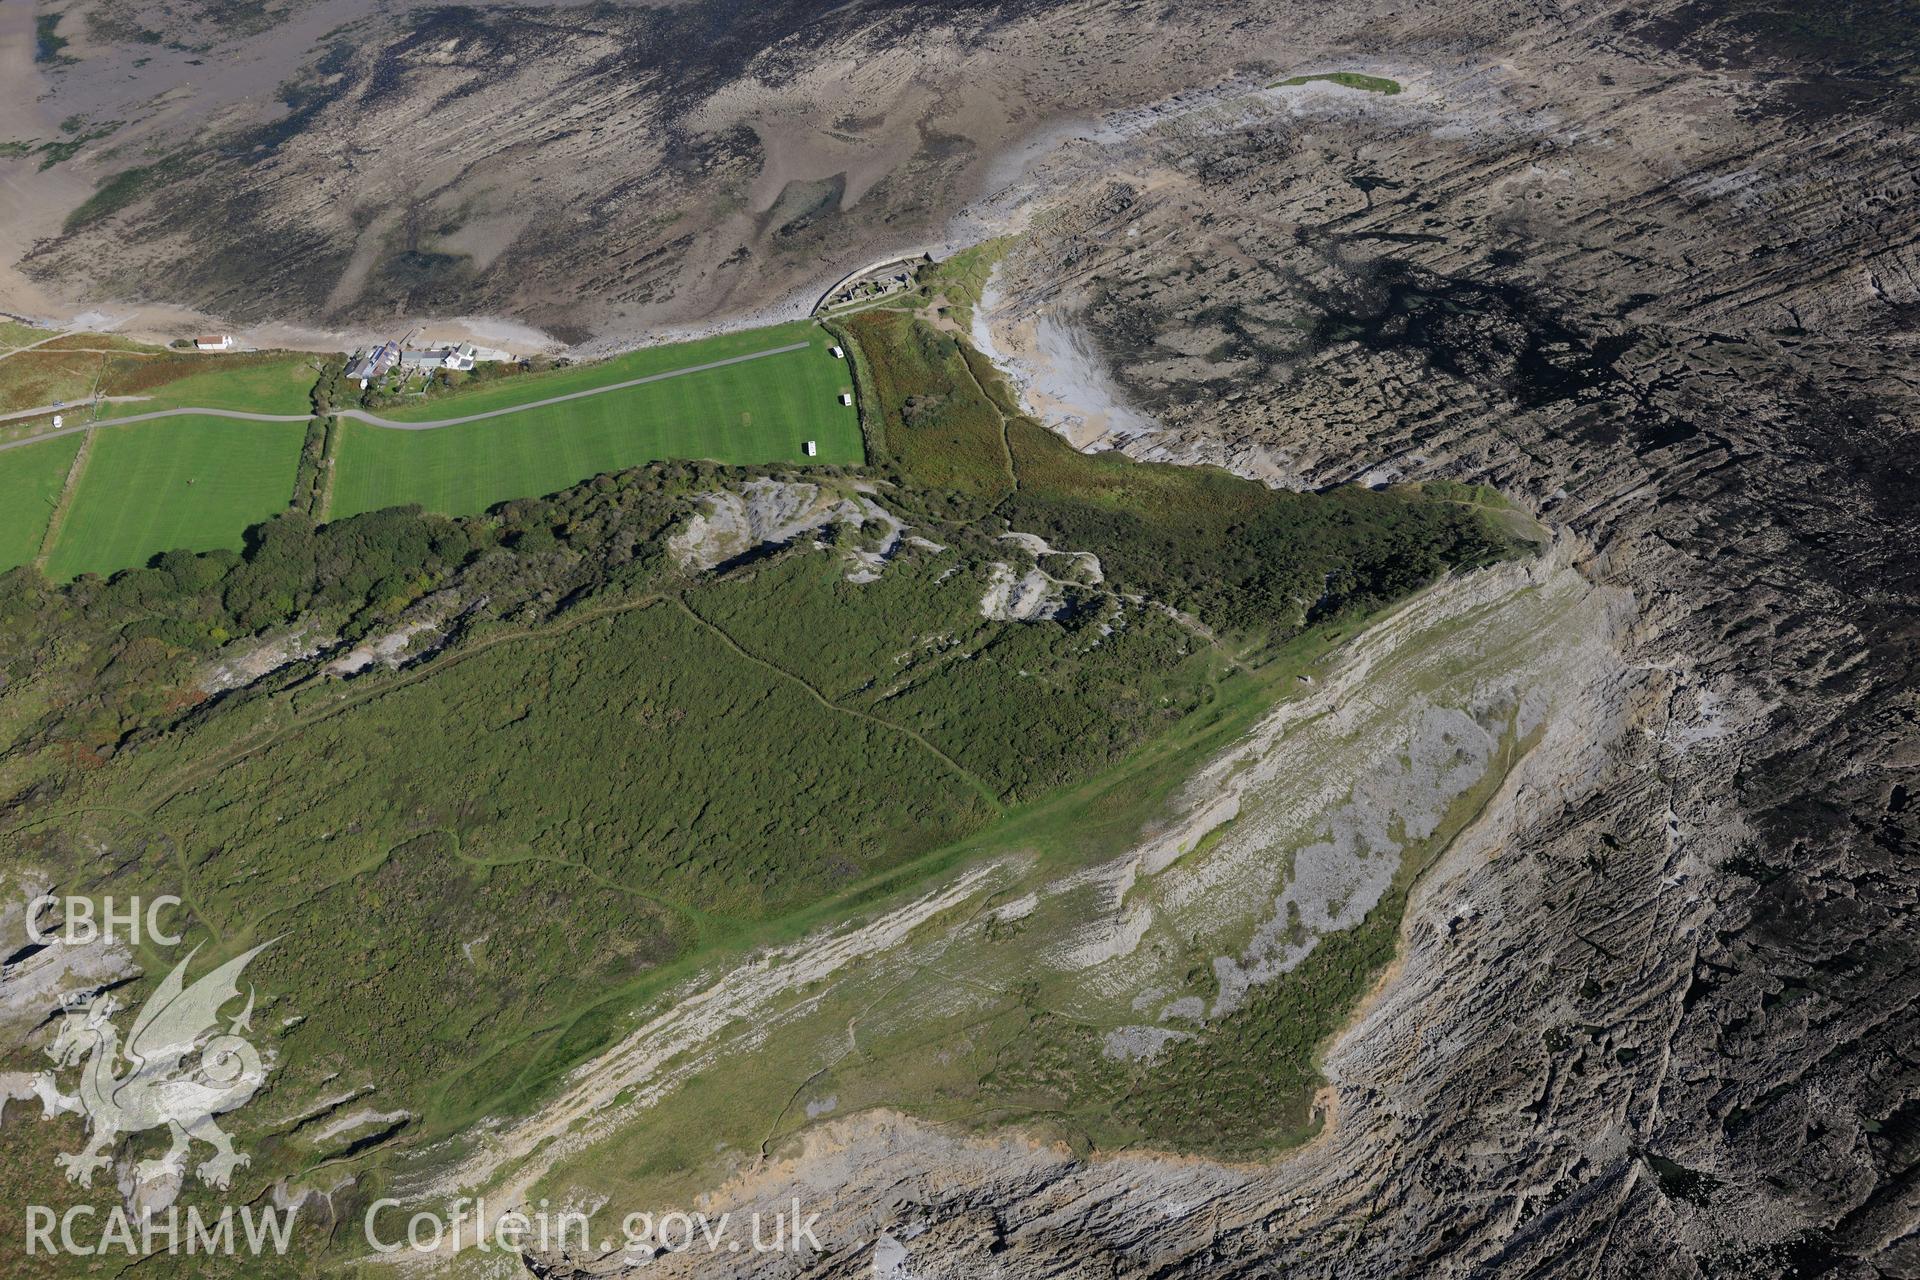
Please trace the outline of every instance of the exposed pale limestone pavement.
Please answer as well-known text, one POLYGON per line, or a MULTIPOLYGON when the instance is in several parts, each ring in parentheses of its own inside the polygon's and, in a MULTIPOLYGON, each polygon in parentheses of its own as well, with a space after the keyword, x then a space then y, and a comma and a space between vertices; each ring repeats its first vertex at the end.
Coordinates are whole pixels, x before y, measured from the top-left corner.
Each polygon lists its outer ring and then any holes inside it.
MULTIPOLYGON (((1592 728, 1606 768, 1544 781, 1491 825, 1481 859, 1449 859, 1417 895, 1395 980, 1325 1059, 1338 1119, 1325 1139, 1284 1163, 1287 1197, 1243 1172, 1155 1165, 1141 1157, 1084 1165, 1029 1151, 1012 1177, 976 1165, 890 1220, 979 1263, 990 1222, 998 1265, 1027 1276, 1087 1273, 1345 1276, 1906 1274, 1920 1264, 1920 1216, 1908 1138, 1920 1085, 1911 1054, 1920 984, 1908 922, 1920 897, 1915 806, 1916 388, 1902 370, 1910 347, 1920 265, 1910 155, 1920 106, 1911 87, 1857 94, 1833 59, 1857 55, 1912 72, 1911 46, 1805 46, 1770 36, 1721 61, 1734 27, 1628 20, 1600 46, 1580 27, 1491 20, 1446 66, 1415 59, 1382 68, 1411 87, 1392 100, 1307 88, 1065 155, 1046 179, 1056 196, 1001 274, 997 335, 1016 348, 1036 313, 1083 328, 1125 401, 1161 429, 1111 442, 1138 456, 1219 464, 1284 485, 1448 477, 1493 483, 1592 544, 1581 570, 1636 597, 1626 657, 1651 683, 1640 717, 1592 728), (1085 1211, 1070 1227, 1051 1213, 1064 1178, 1085 1211), (1156 1199, 1187 1206, 1148 1233, 1140 1225, 1156 1199)), ((896 1125, 868 1139, 884 1152, 923 1141, 965 1163, 968 1150, 896 1125)), ((916 1275, 943 1275, 940 1245, 908 1246, 916 1275)))
MULTIPOLYGON (((1915 802, 1916 389, 1905 371, 1920 288, 1913 47, 1891 6, 1817 40, 1715 5, 1545 21, 1506 5, 1425 16, 1417 53, 1361 66, 1409 86, 1392 99, 1316 86, 1248 93, 1068 148, 1035 178, 1035 230, 1003 272, 1001 337, 1043 313, 1084 329, 1126 403, 1162 428, 1118 443, 1135 455, 1220 464, 1282 484, 1448 478, 1490 482, 1532 504, 1584 549, 1577 570, 1636 603, 1618 638, 1633 685, 1592 706, 1583 750, 1515 780, 1413 895, 1391 980, 1325 1056, 1331 1124, 1319 1141, 1265 1169, 1122 1154, 1092 1160, 1009 1136, 974 1141, 885 1114, 847 1118, 814 1135, 786 1162, 728 1189, 739 1206, 817 1194, 839 1212, 840 1246, 811 1276, 1550 1276, 1665 1277, 1912 1274, 1920 1265, 1920 1211, 1911 1134, 1920 1101, 1912 915, 1920 901, 1915 802)), ((684 1257, 689 1274, 742 1274, 742 1261, 684 1257)), ((1303 36, 1299 67, 1330 56, 1303 36)), ((617 1271, 559 1264, 556 1277, 617 1271)))

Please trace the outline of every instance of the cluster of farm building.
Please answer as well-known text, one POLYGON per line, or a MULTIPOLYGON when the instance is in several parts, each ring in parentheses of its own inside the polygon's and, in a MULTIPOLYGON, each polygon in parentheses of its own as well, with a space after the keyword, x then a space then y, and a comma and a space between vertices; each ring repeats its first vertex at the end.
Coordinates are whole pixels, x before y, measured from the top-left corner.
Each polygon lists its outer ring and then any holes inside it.
POLYGON ((390 340, 356 353, 347 370, 347 378, 358 381, 362 389, 396 371, 404 378, 430 375, 437 371, 470 372, 478 361, 510 359, 506 354, 481 349, 469 342, 426 348, 403 348, 399 342, 390 340))

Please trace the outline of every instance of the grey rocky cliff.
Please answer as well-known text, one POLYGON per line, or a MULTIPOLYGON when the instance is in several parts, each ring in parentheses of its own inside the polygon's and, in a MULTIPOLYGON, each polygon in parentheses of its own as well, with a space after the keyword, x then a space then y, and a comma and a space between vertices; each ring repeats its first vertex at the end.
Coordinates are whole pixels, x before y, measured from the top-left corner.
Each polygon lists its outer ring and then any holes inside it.
MULTIPOLYGON (((1318 1142, 1267 1167, 1237 1168, 1138 1153, 1078 1158, 1016 1138, 960 1139, 896 1117, 850 1117, 814 1134, 802 1151, 722 1192, 728 1204, 772 1206, 797 1193, 827 1213, 842 1246, 803 1273, 840 1276, 1859 1276, 1920 1274, 1920 1065, 1915 1062, 1915 629, 1914 322, 1920 315, 1913 38, 1893 9, 1857 12, 1817 37, 1754 6, 1587 6, 1542 19, 1488 5, 1442 17, 1383 16, 1345 64, 1405 80, 1407 93, 1383 99, 1325 88, 1232 95, 1097 136, 1052 162, 1030 236, 1001 271, 994 326, 1020 361, 1020 324, 1045 313, 1085 331, 1126 401, 1162 428, 1116 442, 1142 456, 1222 463, 1280 484, 1445 477, 1496 484, 1588 547, 1582 571, 1634 598, 1621 656, 1639 676, 1592 723, 1600 770, 1522 780, 1428 878, 1408 909, 1402 963, 1328 1056, 1330 1127, 1318 1142)), ((711 1260, 680 1254, 647 1274, 716 1273, 711 1260)), ((794 1274, 793 1262, 760 1260, 756 1274, 794 1274)))

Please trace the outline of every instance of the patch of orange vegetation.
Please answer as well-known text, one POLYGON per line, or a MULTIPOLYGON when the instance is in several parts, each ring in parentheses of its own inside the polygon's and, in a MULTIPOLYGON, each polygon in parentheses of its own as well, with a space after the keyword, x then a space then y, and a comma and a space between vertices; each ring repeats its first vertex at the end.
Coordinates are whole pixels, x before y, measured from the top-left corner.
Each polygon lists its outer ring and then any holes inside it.
POLYGON ((61 743, 61 749, 67 764, 72 768, 84 771, 89 771, 103 767, 107 762, 94 746, 76 742, 61 743))
POLYGON ((205 690, 194 686, 188 686, 173 689, 169 692, 163 707, 169 713, 173 713, 185 711, 206 701, 209 695, 205 690))

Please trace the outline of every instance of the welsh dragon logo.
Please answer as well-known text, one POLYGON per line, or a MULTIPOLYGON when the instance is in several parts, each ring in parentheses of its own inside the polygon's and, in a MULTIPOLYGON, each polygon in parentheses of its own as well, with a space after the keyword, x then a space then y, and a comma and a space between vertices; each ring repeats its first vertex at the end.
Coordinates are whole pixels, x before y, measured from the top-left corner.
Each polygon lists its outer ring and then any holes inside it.
POLYGON ((160 1159, 141 1161, 134 1170, 141 1182, 184 1173, 194 1139, 212 1147, 214 1153, 196 1167, 197 1177, 215 1189, 227 1189, 234 1171, 250 1162, 212 1118, 241 1107, 260 1087, 268 1073, 257 1050, 240 1033, 249 1030, 254 1001, 250 988, 245 1008, 220 1031, 220 1009, 240 995, 239 974, 268 943, 244 953, 187 986, 183 977, 198 947, 177 964, 139 1010, 123 1045, 111 1020, 121 1007, 111 996, 68 1010, 47 1052, 58 1066, 35 1077, 35 1089, 49 1117, 65 1112, 84 1115, 89 1128, 89 1142, 82 1151, 54 1157, 70 1181, 89 1187, 94 1173, 110 1164, 114 1145, 122 1135, 163 1127, 170 1129, 173 1145, 160 1159), (75 1094, 60 1093, 56 1071, 84 1063, 75 1094))

